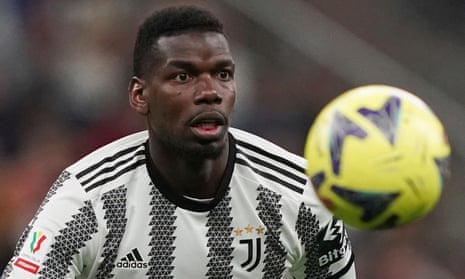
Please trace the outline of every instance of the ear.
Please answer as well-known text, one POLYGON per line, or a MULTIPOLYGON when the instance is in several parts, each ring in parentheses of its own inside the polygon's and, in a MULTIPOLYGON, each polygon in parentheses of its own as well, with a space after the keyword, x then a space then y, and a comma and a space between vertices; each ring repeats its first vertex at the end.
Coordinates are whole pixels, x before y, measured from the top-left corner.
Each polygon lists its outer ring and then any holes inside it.
POLYGON ((143 115, 147 115, 149 110, 148 107, 148 98, 146 90, 146 81, 135 76, 131 78, 128 89, 129 97, 129 102, 132 108, 136 110, 139 113, 143 115))

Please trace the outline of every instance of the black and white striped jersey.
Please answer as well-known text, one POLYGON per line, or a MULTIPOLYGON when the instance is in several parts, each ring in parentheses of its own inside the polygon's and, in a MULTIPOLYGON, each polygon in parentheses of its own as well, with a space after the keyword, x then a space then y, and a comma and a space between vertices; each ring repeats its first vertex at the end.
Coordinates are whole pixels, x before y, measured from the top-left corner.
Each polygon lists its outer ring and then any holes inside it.
POLYGON ((50 189, 39 209, 20 238, 13 256, 1 279, 34 278, 54 279, 63 278, 270 278, 355 278, 354 259, 351 246, 342 223, 334 218, 319 202, 305 174, 306 161, 259 137, 230 127, 230 154, 226 170, 216 197, 205 202, 178 195, 170 189, 150 159, 147 150, 148 135, 146 131, 133 134, 98 149, 64 170, 50 189))

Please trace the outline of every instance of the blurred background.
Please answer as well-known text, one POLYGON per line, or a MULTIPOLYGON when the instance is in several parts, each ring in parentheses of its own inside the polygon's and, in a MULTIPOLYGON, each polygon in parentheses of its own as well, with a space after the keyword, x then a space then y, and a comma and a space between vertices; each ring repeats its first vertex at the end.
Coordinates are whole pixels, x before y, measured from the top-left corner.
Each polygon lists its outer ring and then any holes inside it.
POLYGON ((171 4, 198 4, 215 12, 224 22, 237 63, 238 103, 234 117, 234 126, 254 132, 301 155, 307 131, 318 111, 334 97, 355 86, 371 83, 383 83, 402 87, 417 94, 429 104, 445 124, 453 150, 451 175, 437 208, 424 219, 402 228, 388 231, 370 232, 350 231, 357 259, 358 273, 360 279, 420 278, 424 279, 463 278, 465 271, 465 223, 464 219, 465 143, 465 2, 461 0, 363 0, 345 1, 309 0, 126 1, 0 0, 0 272, 5 266, 24 227, 32 217, 53 181, 64 168, 85 154, 114 139, 144 128, 144 120, 131 111, 127 103, 127 86, 131 73, 131 54, 137 28, 143 19, 155 9, 171 4))

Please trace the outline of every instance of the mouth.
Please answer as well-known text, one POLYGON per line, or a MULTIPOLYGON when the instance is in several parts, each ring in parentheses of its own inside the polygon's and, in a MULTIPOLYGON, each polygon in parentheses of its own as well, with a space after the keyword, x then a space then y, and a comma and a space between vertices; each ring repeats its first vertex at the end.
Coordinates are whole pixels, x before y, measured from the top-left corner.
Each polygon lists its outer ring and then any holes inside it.
POLYGON ((221 132, 221 128, 226 125, 226 119, 221 113, 217 112, 204 112, 195 116, 191 121, 190 126, 196 135, 202 137, 211 137, 218 136, 221 132))

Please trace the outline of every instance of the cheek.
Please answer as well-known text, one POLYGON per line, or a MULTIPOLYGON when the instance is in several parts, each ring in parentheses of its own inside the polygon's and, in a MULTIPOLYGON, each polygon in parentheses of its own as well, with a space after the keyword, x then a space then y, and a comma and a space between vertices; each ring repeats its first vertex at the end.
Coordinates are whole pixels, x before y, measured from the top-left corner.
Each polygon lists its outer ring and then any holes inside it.
POLYGON ((186 110, 186 106, 185 101, 181 99, 182 94, 175 93, 177 94, 166 95, 162 96, 156 100, 153 101, 151 105, 151 118, 153 122, 159 123, 176 122, 181 120, 183 112, 186 110))
POLYGON ((235 95, 231 97, 228 103, 228 107, 230 111, 232 111, 235 105, 236 98, 235 95))
POLYGON ((230 89, 229 94, 224 97, 228 107, 229 107, 231 110, 233 106, 234 107, 236 100, 236 93, 235 88, 231 88, 233 89, 230 89))

